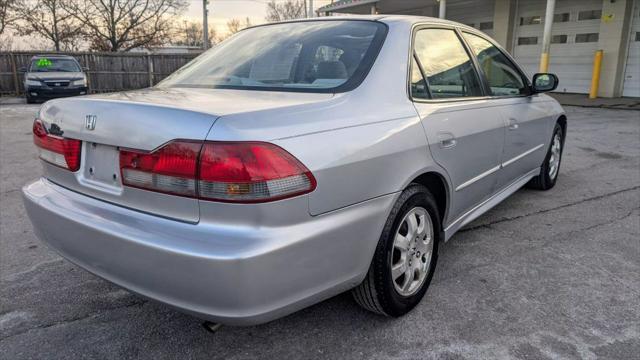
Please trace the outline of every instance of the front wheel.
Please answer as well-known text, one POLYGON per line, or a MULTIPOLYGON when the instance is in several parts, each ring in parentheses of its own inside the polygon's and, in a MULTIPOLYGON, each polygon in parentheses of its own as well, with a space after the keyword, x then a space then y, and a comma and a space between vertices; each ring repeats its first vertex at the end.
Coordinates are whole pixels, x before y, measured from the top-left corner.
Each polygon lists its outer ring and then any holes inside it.
POLYGON ((544 161, 541 167, 540 174, 532 179, 528 184, 528 187, 540 190, 548 190, 554 187, 559 173, 564 143, 564 139, 562 127, 556 123, 550 146, 544 161))
POLYGON ((368 272, 363 282, 352 291, 355 301, 365 309, 388 316, 398 317, 404 315, 416 306, 425 294, 435 270, 441 229, 439 215, 434 197, 425 186, 412 183, 401 195, 394 206, 385 225, 368 272))

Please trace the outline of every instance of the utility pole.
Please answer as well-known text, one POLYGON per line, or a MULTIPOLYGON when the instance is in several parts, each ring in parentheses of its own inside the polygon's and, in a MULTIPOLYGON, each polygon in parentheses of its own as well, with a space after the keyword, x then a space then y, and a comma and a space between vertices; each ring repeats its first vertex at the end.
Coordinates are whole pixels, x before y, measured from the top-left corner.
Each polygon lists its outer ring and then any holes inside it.
POLYGON ((446 0, 439 0, 439 18, 441 19, 445 19, 446 17, 446 0))
POLYGON ((208 35, 208 11, 207 7, 208 3, 208 0, 203 0, 203 26, 202 24, 203 32, 203 50, 207 50, 208 48, 209 42, 208 35))
POLYGON ((309 4, 308 13, 308 17, 311 18, 315 17, 314 13, 314 9, 313 0, 308 0, 309 4))
POLYGON ((544 73, 548 72, 549 62, 552 26, 554 18, 555 4, 555 0, 547 0, 545 17, 544 20, 543 41, 542 46, 542 51, 540 61, 539 72, 544 73))

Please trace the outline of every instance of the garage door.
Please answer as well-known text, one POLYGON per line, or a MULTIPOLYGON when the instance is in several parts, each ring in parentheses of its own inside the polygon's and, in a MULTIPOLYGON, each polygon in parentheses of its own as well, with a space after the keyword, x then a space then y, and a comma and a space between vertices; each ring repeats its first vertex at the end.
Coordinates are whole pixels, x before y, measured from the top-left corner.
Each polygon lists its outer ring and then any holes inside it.
POLYGON ((640 97, 640 1, 636 0, 634 4, 632 27, 628 52, 628 56, 625 70, 625 74, 623 92, 623 96, 634 97, 640 97))
POLYGON ((447 2, 446 17, 447 19, 465 24, 480 30, 493 37, 494 32, 493 28, 494 10, 494 0, 469 0, 465 1, 451 1, 447 2))
MULTIPOLYGON (((598 49, 599 31, 602 14, 602 0, 566 0, 557 2, 555 12, 552 36, 551 54, 549 71, 558 75, 560 80, 557 92, 588 93, 590 86, 594 52, 598 49)), ((546 5, 546 1, 542 0, 519 1, 515 35, 514 55, 520 65, 531 75, 538 72, 540 55, 542 48, 543 24, 546 5)))

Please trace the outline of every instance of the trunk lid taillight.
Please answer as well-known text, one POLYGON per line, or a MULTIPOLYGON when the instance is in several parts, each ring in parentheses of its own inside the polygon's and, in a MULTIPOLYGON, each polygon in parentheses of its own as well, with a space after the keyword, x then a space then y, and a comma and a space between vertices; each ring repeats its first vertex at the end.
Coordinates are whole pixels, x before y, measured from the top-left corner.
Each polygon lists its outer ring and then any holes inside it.
POLYGON ((208 200, 227 202, 248 203, 273 201, 299 195, 313 191, 316 186, 316 181, 310 171, 293 156, 281 148, 273 144, 261 142, 196 142, 178 140, 170 142, 153 152, 142 152, 135 150, 120 150, 120 166, 124 185, 175 195, 193 197, 208 200))
POLYGON ((196 173, 197 159, 202 145, 201 142, 174 141, 153 152, 147 153, 134 150, 120 150, 120 167, 124 185, 171 194, 192 197, 196 197, 196 173))
POLYGON ((78 171, 80 167, 81 151, 82 142, 80 140, 70 139, 55 135, 49 133, 41 120, 35 119, 33 126, 33 140, 38 149, 40 159, 59 167, 67 169, 73 172, 78 171))

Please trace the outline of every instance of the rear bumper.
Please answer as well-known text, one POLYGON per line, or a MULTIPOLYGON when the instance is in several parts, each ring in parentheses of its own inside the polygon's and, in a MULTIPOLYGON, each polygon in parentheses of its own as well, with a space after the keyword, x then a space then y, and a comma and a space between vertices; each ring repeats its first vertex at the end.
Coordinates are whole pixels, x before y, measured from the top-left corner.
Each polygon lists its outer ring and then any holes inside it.
POLYGON ((23 187, 25 206, 38 237, 72 262, 105 279, 144 296, 167 304, 198 317, 225 324, 246 325, 267 322, 337 294, 357 285, 365 275, 387 215, 397 195, 392 194, 309 219, 303 223, 287 227, 234 226, 206 223, 190 224, 146 214, 97 200, 63 188, 43 178, 23 187))
POLYGON ((28 87, 25 91, 30 98, 35 99, 49 99, 83 95, 87 94, 87 87, 69 87, 59 88, 37 87, 28 87))

